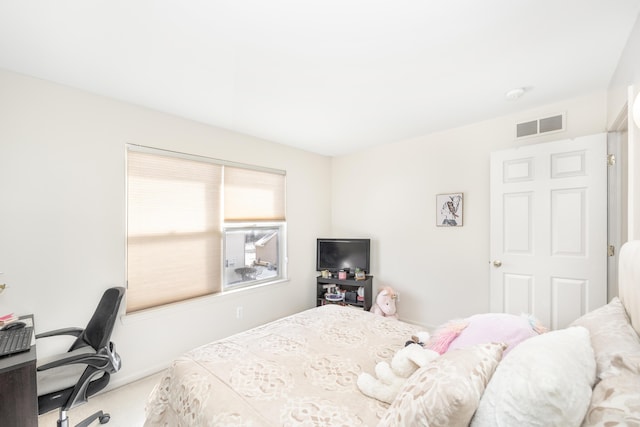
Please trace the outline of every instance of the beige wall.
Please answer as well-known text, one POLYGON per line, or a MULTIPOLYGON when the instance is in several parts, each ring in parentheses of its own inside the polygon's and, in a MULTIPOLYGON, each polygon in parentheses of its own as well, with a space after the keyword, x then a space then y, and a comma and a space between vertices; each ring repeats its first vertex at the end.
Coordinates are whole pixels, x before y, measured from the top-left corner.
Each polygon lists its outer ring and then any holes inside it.
POLYGON ((429 326, 435 326, 449 319, 489 311, 489 159, 492 151, 528 144, 551 141, 604 132, 606 128, 606 94, 601 92, 516 115, 503 117, 410 140, 385 145, 348 156, 333 159, 332 209, 333 227, 335 235, 371 236, 372 240, 372 270, 375 288, 384 285, 391 285, 401 293, 398 307, 400 318, 429 326), (514 141, 515 123, 554 114, 562 111, 567 112, 567 130, 561 133, 518 141, 514 141), (455 228, 435 227, 436 193, 464 192, 464 226, 455 228))
MULTIPOLYGON (((124 317, 116 327, 114 338, 123 359, 123 370, 112 379, 114 386, 161 369, 180 353, 195 346, 315 305, 315 240, 317 236, 330 234, 330 208, 319 200, 329 200, 330 186, 326 180, 331 166, 329 158, 212 127, 58 85, 0 70, 0 262, 1 280, 10 286, 0 297, 0 312, 35 313, 37 332, 68 326, 85 326, 104 288, 125 284, 125 143, 134 143, 285 170, 287 174, 289 281, 277 285, 216 297, 209 297, 159 310, 124 317), (196 326, 192 332, 184 333, 182 323, 196 326), (243 320, 236 319, 237 306, 243 306, 243 320)), ((62 343, 41 343, 37 349, 40 357, 62 348, 62 343)))

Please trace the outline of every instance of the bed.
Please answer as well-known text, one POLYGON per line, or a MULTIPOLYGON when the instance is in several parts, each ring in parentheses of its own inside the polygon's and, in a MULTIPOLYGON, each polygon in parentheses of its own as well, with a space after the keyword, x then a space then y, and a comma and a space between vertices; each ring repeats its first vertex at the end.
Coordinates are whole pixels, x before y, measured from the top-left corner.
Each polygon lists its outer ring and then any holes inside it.
POLYGON ((411 375, 401 387, 394 401, 388 404, 367 396, 358 389, 357 378, 364 372, 373 373, 377 362, 389 361, 411 336, 424 331, 421 327, 348 307, 329 305, 314 308, 197 348, 177 358, 163 374, 147 401, 145 427, 172 426, 406 426, 414 425, 445 426, 555 425, 563 426, 640 426, 640 241, 626 243, 620 252, 619 296, 606 305, 583 316, 566 329, 547 332, 523 341, 505 355, 506 343, 490 342, 448 351, 411 375))

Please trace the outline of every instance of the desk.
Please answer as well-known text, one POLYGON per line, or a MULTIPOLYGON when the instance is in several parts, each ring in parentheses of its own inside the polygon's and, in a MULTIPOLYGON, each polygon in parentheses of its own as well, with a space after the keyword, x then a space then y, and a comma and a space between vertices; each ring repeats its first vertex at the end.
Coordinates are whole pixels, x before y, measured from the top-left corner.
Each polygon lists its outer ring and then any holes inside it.
MULTIPOLYGON (((38 427, 38 410, 36 368, 36 346, 32 345, 30 351, 0 357, 0 419, 3 426, 29 426, 38 427)), ((23 319, 29 318, 33 321, 33 315, 19 317, 23 319)))

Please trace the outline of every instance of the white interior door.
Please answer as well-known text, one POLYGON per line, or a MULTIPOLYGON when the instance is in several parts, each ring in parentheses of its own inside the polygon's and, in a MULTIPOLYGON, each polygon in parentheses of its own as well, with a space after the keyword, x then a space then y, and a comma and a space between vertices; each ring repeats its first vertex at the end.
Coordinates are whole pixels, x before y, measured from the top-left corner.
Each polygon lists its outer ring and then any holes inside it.
POLYGON ((527 146, 491 153, 491 228, 490 303, 491 311, 516 314, 532 313, 542 322, 553 329, 565 327, 579 316, 606 303, 607 297, 607 178, 606 133, 568 140, 527 146))

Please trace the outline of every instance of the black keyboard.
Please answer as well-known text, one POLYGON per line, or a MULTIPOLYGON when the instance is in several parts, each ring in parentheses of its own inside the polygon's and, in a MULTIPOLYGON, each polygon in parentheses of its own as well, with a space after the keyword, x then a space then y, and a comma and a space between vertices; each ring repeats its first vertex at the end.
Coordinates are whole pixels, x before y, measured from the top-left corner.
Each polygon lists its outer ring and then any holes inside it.
POLYGON ((30 350, 32 338, 33 328, 34 327, 28 326, 18 329, 0 331, 0 356, 4 356, 10 354, 22 352, 30 350))

